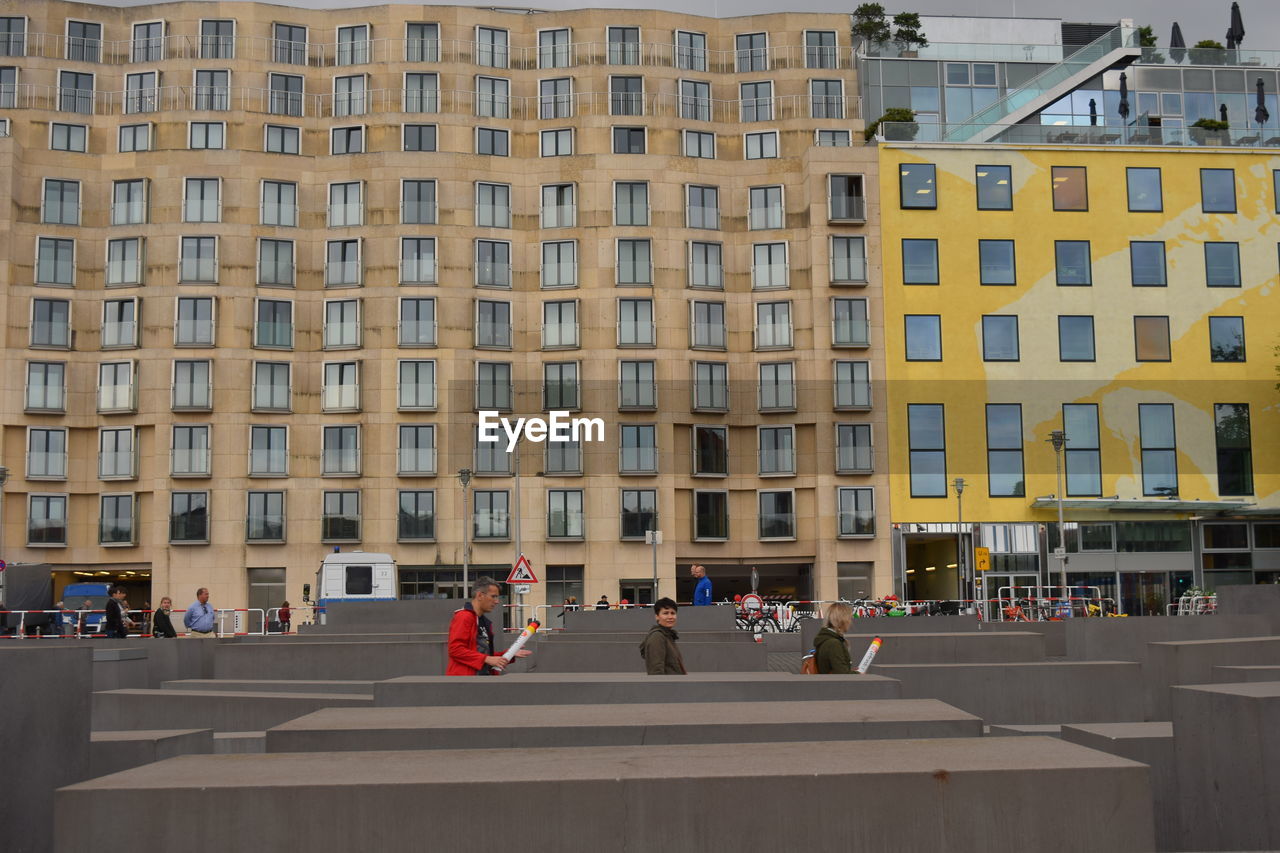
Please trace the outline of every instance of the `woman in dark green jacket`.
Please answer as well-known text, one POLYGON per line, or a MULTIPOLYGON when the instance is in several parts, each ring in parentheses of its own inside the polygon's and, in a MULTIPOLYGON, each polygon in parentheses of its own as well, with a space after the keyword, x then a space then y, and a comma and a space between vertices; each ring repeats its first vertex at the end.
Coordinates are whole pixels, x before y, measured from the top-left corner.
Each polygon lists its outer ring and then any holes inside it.
POLYGON ((814 643, 816 664, 818 674, 850 674, 853 670, 849 649, 843 634, 849 629, 852 619, 852 608, 848 603, 838 602, 831 605, 828 609, 824 625, 815 637, 814 643))

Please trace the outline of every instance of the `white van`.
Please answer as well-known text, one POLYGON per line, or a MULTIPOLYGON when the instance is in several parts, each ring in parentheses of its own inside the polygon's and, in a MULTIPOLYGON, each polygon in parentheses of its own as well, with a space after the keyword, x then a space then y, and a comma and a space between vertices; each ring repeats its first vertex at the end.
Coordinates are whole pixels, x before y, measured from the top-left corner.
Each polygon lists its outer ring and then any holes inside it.
POLYGON ((325 557, 317 574, 317 604, 320 609, 322 625, 324 622, 323 609, 329 602, 346 601, 388 601, 397 599, 397 574, 395 561, 389 554, 353 551, 332 553, 325 557))

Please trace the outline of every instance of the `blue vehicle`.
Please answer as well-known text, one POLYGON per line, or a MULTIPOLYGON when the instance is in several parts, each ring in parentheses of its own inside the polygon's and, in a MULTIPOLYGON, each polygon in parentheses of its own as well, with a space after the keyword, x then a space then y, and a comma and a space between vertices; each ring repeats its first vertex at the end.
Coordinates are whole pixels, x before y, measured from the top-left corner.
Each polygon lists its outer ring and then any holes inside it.
MULTIPOLYGON (((105 611, 110 585, 105 583, 78 583, 65 586, 62 592, 62 600, 67 611, 80 611, 85 600, 92 602, 92 611, 105 611)), ((102 624, 105 617, 105 612, 87 613, 83 630, 85 634, 102 633, 102 624)), ((73 615, 66 617, 73 627, 78 616, 73 615)))

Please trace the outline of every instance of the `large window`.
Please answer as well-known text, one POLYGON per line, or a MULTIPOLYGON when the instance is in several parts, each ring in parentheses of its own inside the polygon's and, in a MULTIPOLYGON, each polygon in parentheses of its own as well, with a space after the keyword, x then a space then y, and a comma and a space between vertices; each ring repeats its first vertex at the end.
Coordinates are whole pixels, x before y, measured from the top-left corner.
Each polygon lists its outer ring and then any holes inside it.
POLYGON ((656 408, 657 398, 655 375, 655 363, 651 361, 620 361, 619 366, 619 408, 624 410, 631 409, 649 410, 656 408))
POLYGON ((694 362, 693 367, 694 384, 693 391, 693 408, 697 411, 727 411, 729 390, 728 375, 728 365, 723 362, 694 362))
POLYGON ((774 117, 773 88, 772 82, 748 82, 740 84, 741 109, 740 114, 742 122, 771 121, 774 117))
POLYGON ((693 523, 695 540, 725 540, 729 536, 728 491, 706 491, 698 490, 693 492, 694 516, 693 523))
POLYGON ((492 539, 505 539, 509 537, 509 518, 508 514, 509 494, 506 490, 476 490, 473 494, 474 502, 473 519, 473 538, 477 540, 492 539))
POLYGON ((1058 317, 1060 360, 1064 362, 1095 362, 1094 327, 1094 317, 1086 315, 1064 315, 1058 317))
POLYGON ((1085 167, 1064 167, 1056 166, 1051 169, 1053 204, 1054 211, 1088 211, 1087 171, 1085 167))
POLYGON ((108 286, 142 284, 143 277, 144 238, 134 237, 109 240, 107 244, 107 265, 105 273, 105 282, 108 286))
POLYGON ((1218 495, 1223 496, 1245 496, 1254 494, 1253 472, 1251 446, 1250 404, 1238 403, 1214 404, 1215 431, 1218 477, 1218 495))
POLYGON ((100 496, 99 545, 135 545, 135 520, 134 515, 135 503, 133 494, 100 496))
POLYGON ((360 474, 360 427, 353 425, 327 426, 323 428, 323 444, 321 474, 328 475, 354 476, 360 474))
POLYGON ((476 51, 475 60, 478 65, 490 67, 505 68, 509 66, 509 35, 507 30, 488 27, 476 27, 476 51))
POLYGON ((693 468, 692 473, 696 476, 724 476, 728 474, 728 432, 726 427, 694 425, 692 429, 693 455, 693 468))
POLYGON ((336 64, 340 66, 367 63, 370 59, 370 50, 371 46, 369 29, 368 25, 337 27, 337 38, 336 64))
POLYGON ((901 164, 899 168, 899 176, 901 207, 909 209, 937 209, 936 174, 935 164, 901 164))
POLYGON ((289 349, 293 347, 293 305, 291 301, 262 299, 257 301, 254 334, 254 347, 289 349))
POLYGON ((539 80, 539 119, 557 119, 568 118, 573 115, 572 78, 565 77, 539 80))
POLYGON ((436 441, 435 426, 431 424, 401 424, 398 428, 398 451, 397 473, 402 476, 434 475, 436 471, 436 441))
POLYGON ((252 491, 247 494, 246 523, 246 541, 251 542, 285 542, 285 493, 281 491, 252 491))
POLYGON ((358 286, 361 282, 361 243, 359 239, 328 240, 326 246, 325 287, 358 286))
POLYGON ((783 242, 753 243, 752 276, 752 289, 786 289, 789 284, 788 244, 783 242))
POLYGON ((207 360, 174 360, 173 368, 172 406, 174 410, 208 410, 212 408, 211 362, 207 360))
POLYGON ((398 408, 402 410, 433 410, 437 404, 436 377, 436 363, 432 360, 401 360, 399 364, 398 385, 398 408))
POLYGON ((1016 285, 1015 245, 1013 240, 995 240, 983 239, 978 241, 979 247, 980 281, 981 285, 1016 285))
POLYGON ((136 410, 136 396, 135 392, 136 370, 134 362, 108 362, 99 365, 98 378, 98 411, 103 413, 112 412, 129 412, 136 410))
POLYGON ((693 80, 680 80, 679 85, 680 94, 679 107, 679 116, 683 119, 703 121, 710 121, 712 116, 711 86, 709 82, 693 80))
POLYGON ((796 470, 794 426, 758 427, 758 453, 759 471, 760 475, 794 474, 796 470))
POLYGON ((831 257, 831 280, 832 284, 857 283, 866 283, 867 277, 865 239, 860 237, 832 236, 830 245, 831 257))
POLYGON ((98 479, 131 479, 136 477, 135 435, 132 428, 101 428, 99 432, 98 463, 98 479))
POLYGON ((643 539, 646 531, 657 529, 657 505, 656 490, 648 489, 622 489, 621 493, 620 510, 620 539, 643 539))
POLYGON ((934 239, 902 239, 903 285, 939 285, 938 241, 934 239))
POLYGON ((759 539, 790 539, 796 537, 795 503, 793 490, 778 490, 776 491, 760 491, 759 496, 759 539))
POLYGON ((869 375, 869 361, 836 361, 834 365, 835 371, 835 408, 840 409, 862 409, 871 407, 871 387, 869 375))
POLYGON ((1210 287, 1241 287, 1239 244, 1234 242, 1204 242, 1206 284, 1210 287))
POLYGON ((1158 212, 1163 210, 1161 175, 1160 168, 1145 168, 1131 167, 1126 169, 1128 200, 1128 211, 1133 212, 1158 212))
POLYGON ((476 300, 475 346, 482 348, 494 348, 509 349, 512 344, 512 331, 511 304, 504 301, 476 300))
POLYGON ((1067 496, 1100 496, 1102 491, 1098 415, 1097 404, 1064 404, 1063 409, 1063 423, 1066 436, 1065 459, 1067 496))
POLYGON ((296 227, 298 223, 297 184, 293 182, 270 180, 263 180, 261 188, 261 201, 260 222, 264 225, 296 227))
POLYGON ((870 473, 873 469, 872 425, 866 424, 841 423, 836 425, 836 473, 870 473))
POLYGON ((30 332, 30 347, 37 348, 70 349, 70 304, 67 300, 41 299, 33 299, 30 332))
POLYGON ((113 187, 111 214, 111 225, 143 224, 147 220, 146 181, 142 179, 116 180, 113 187))
POLYGON ((759 364, 758 407, 759 411, 786 410, 794 410, 796 403, 795 378, 795 367, 793 362, 772 362, 759 364))
POLYGON ((288 441, 287 426, 252 425, 250 429, 250 443, 249 476, 284 476, 288 474, 288 441))
POLYGON ((203 543, 209 541, 208 495, 207 491, 187 492, 176 491, 171 493, 171 502, 169 518, 169 542, 174 543, 203 543))
POLYGON ((434 298, 401 298, 400 305, 398 332, 398 342, 399 346, 418 347, 431 347, 436 345, 436 315, 434 298))
POLYGON ((541 244, 542 260, 540 271, 541 287, 548 288, 577 287, 577 242, 572 240, 548 241, 541 244))
POLYGON ((1056 282, 1060 286, 1092 286, 1090 241, 1063 241, 1055 241, 1056 282))
POLYGON ((543 364, 543 409, 547 411, 560 410, 577 410, 580 406, 580 399, 578 379, 578 364, 574 362, 549 362, 543 364))
POLYGON ((26 468, 27 479, 65 479, 67 474, 67 430, 62 428, 39 428, 33 427, 28 429, 26 468))
POLYGON ((67 511, 67 495, 29 495, 28 504, 27 544, 32 546, 47 545, 66 545, 67 511))
POLYGON ((406 238, 401 239, 400 283, 405 285, 434 284, 437 279, 436 243, 434 238, 406 238))
POLYGON ((540 224, 542 228, 562 228, 576 226, 576 200, 575 185, 571 183, 542 185, 541 190, 541 199, 540 224))
POLYGON ((725 306, 723 302, 696 301, 691 303, 691 327, 690 346, 694 348, 724 349, 726 345, 725 306))
POLYGON ((689 245, 688 285, 692 288, 702 288, 722 290, 724 286, 723 273, 723 245, 719 243, 692 241, 689 245))
POLYGON ((270 115, 303 116, 304 79, 301 75, 269 73, 268 78, 269 91, 268 110, 270 115))
POLYGON ((833 80, 811 80, 809 84, 810 88, 810 117, 817 119, 843 119, 845 115, 843 92, 843 81, 837 79, 833 80))
POLYGON ((513 392, 512 381, 512 366, 510 362, 477 362, 476 367, 476 382, 475 397, 477 410, 491 410, 510 411, 512 407, 513 392))
POLYGON ((360 492, 355 490, 323 491, 322 534, 322 541, 328 542, 337 541, 360 541, 360 492))
POLYGON ((764 230, 783 228, 785 218, 783 202, 783 188, 779 186, 766 186, 764 187, 752 187, 749 191, 749 209, 748 226, 750 230, 764 230))
POLYGON ((295 280, 294 245, 293 240, 258 239, 257 281, 259 285, 266 286, 293 287, 295 280))
POLYGON ((610 114, 617 116, 638 116, 644 114, 643 78, 638 76, 611 76, 609 80, 610 102, 610 114))
POLYGON ((905 357, 907 361, 942 361, 941 315, 905 315, 905 357))
POLYGON ((652 346, 656 344, 653 313, 653 301, 649 299, 619 299, 618 304, 618 346, 652 346))
POLYGON ((686 215, 687 227, 692 228, 716 230, 720 228, 719 187, 709 186, 689 185, 686 189, 687 194, 686 215))
POLYGON ((80 221, 80 182, 71 180, 44 179, 44 187, 41 222, 48 224, 78 225, 80 221))
POLYGON ((25 410, 30 411, 55 412, 65 411, 66 390, 65 386, 66 364, 59 362, 45 362, 33 361, 27 363, 25 410))
POLYGON ((792 347, 793 343, 791 316, 791 304, 788 300, 777 302, 762 302, 756 304, 755 349, 779 349, 792 347))
POLYGON ((1200 169, 1202 209, 1205 213, 1221 212, 1226 213, 1236 213, 1235 173, 1233 169, 1200 169))
MULTIPOLYGON (((84 125, 57 123, 51 123, 50 146, 51 150, 83 153, 87 151, 88 128, 84 125)), ((8 107, 16 106, 12 102, 15 92, 15 86, 0 70, 0 105, 8 107)))
POLYGON ((214 345, 215 328, 214 317, 214 299, 207 297, 179 297, 176 306, 175 331, 174 341, 175 346, 192 347, 206 347, 214 345))
POLYGON ((977 209, 982 210, 1013 210, 1011 167, 1006 165, 978 165, 976 171, 977 209))
POLYGON ((1246 355, 1243 316, 1208 317, 1209 327, 1211 362, 1244 362, 1246 355))
POLYGON ((647 226, 649 222, 649 186, 647 182, 615 182, 614 187, 614 224, 618 226, 647 226))
POLYGON ((171 437, 171 474, 176 477, 207 477, 211 474, 210 459, 210 427, 206 425, 173 425, 171 437))
POLYGON ((221 217, 220 180, 215 178, 189 178, 185 180, 183 222, 219 222, 221 217))
POLYGON ((1149 496, 1156 495, 1169 497, 1178 495, 1177 450, 1173 404, 1140 404, 1138 408, 1140 432, 1143 494, 1149 496))
POLYGON ((476 76, 475 114, 480 117, 499 118, 510 118, 510 81, 505 78, 482 76, 476 76))
POLYGON ((37 242, 36 283, 63 286, 73 286, 75 279, 75 241, 71 239, 40 237, 37 242))
POLYGON ((1023 455, 1023 438, 1021 404, 987 404, 986 409, 987 460, 989 484, 989 496, 994 497, 1023 497, 1025 493, 1025 481, 1023 455))
POLYGON ((543 348, 572 348, 578 346, 578 333, 577 310, 578 304, 576 300, 560 300, 543 303, 542 331, 541 342, 543 348))
POLYGON ((1135 361, 1171 361, 1169 317, 1165 316, 1134 316, 1135 361))
POLYGON ((258 361, 254 363, 254 375, 252 393, 252 408, 256 411, 291 411, 291 363, 285 362, 258 361))
POLYGON ((912 497, 946 497, 948 493, 946 477, 946 450, 944 420, 944 407, 939 404, 909 404, 907 408, 910 476, 910 492, 912 497))
POLYGON ((847 487, 838 489, 839 537, 870 536, 875 534, 874 490, 870 488, 854 488, 847 487))
POLYGON ((480 227, 511 228, 511 187, 507 184, 477 182, 476 187, 476 225, 480 227))
POLYGON ((983 361, 1019 361, 1020 351, 1017 315, 984 315, 982 319, 983 361))
POLYGON ((649 285, 653 284, 651 249, 651 241, 647 239, 618 239, 617 244, 617 255, 616 276, 618 285, 649 285))
POLYGON ((864 192, 862 175, 845 175, 837 174, 828 176, 828 220, 833 221, 843 221, 860 222, 866 220, 866 200, 864 192))
POLYGON ((547 539, 581 539, 584 535, 584 494, 582 489, 549 489, 547 493, 547 539))
POLYGON ((305 65, 307 60, 307 29, 302 26, 274 23, 272 33, 272 57, 275 62, 285 64, 305 65))
POLYGON ((359 362, 349 362, 328 362, 323 365, 322 411, 359 411, 360 400, 359 362))
POLYGON ((432 541, 435 537, 435 492, 431 490, 403 490, 398 493, 397 535, 398 541, 432 541))
POLYGON ((571 33, 569 29, 552 29, 539 31, 538 36, 538 68, 554 68, 569 67, 571 63, 571 33))
POLYGON ((180 258, 179 281, 186 283, 216 283, 218 279, 217 237, 212 236, 180 237, 180 258))
POLYGON ((1133 286, 1151 286, 1162 287, 1167 286, 1165 243, 1158 241, 1130 241, 1131 281, 1133 286))
POLYGON ((619 472, 623 474, 651 474, 657 472, 657 450, 656 427, 652 425, 623 424, 620 429, 621 433, 619 460, 619 472))
POLYGON ((479 239, 475 241, 476 260, 475 267, 476 285, 482 287, 512 288, 511 271, 511 243, 506 241, 479 239))
POLYGON ((645 127, 614 127, 612 131, 612 149, 614 154, 644 154, 646 150, 646 138, 645 127))
POLYGON ((866 299, 842 298, 833 298, 832 303, 832 347, 865 347, 869 345, 869 325, 866 299))

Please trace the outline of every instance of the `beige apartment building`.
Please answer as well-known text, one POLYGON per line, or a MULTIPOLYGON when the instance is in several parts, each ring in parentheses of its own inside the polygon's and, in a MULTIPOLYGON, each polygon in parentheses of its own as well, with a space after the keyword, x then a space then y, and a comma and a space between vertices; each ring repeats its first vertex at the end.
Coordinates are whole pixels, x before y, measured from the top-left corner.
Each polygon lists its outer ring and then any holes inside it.
POLYGON ((395 4, 333 11, 259 3, 166 3, 144 6, 0 3, 0 170, 3 307, 3 558, 52 564, 56 580, 125 580, 134 606, 171 594, 181 607, 203 585, 219 607, 296 605, 324 555, 336 548, 393 554, 402 596, 460 595, 466 515, 472 573, 504 574, 522 550, 539 578, 529 602, 650 600, 655 561, 661 594, 689 600, 688 565, 707 564, 717 599, 747 590, 755 566, 762 593, 801 599, 889 592, 888 540, 876 148, 864 145, 847 15, 787 14, 718 19, 655 11, 537 12, 395 4), (559 410, 604 421, 603 442, 478 444, 478 411, 528 418, 559 410))

